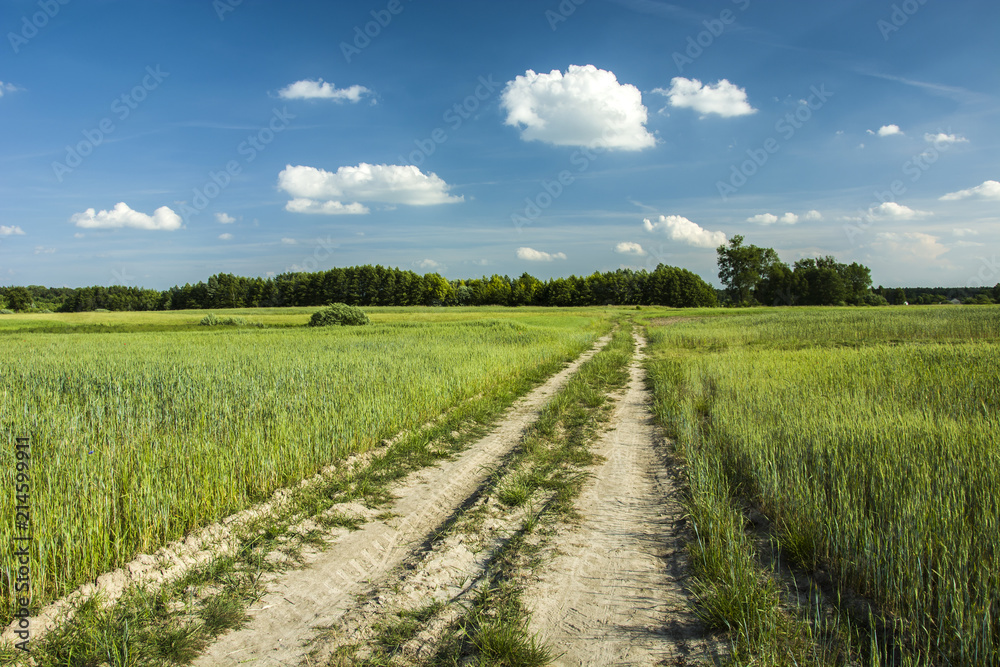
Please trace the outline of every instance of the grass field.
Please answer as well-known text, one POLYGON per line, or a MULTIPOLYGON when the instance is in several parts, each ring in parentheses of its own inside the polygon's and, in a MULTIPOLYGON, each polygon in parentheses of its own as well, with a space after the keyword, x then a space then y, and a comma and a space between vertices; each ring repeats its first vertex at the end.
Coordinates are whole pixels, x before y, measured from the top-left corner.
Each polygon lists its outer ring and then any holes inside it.
POLYGON ((908 664, 986 665, 1000 662, 1000 311, 996 307, 960 308, 931 307, 899 309, 759 310, 721 318, 653 322, 650 332, 654 360, 650 364, 658 417, 675 436, 686 467, 698 540, 692 545, 703 615, 711 622, 734 631, 737 659, 756 664, 836 664, 832 655, 798 654, 761 609, 777 603, 772 587, 760 581, 741 509, 753 507, 766 516, 784 553, 808 572, 828 571, 837 586, 872 601, 882 621, 883 636, 870 638, 869 662, 884 660, 894 651, 908 664))
MULTIPOLYGON (((416 427, 462 401, 505 401, 589 346, 611 323, 604 309, 545 311, 538 309, 386 309, 369 309, 373 324, 364 328, 303 328, 313 309, 226 311, 266 327, 200 327, 203 312, 54 314, 0 317, 0 362, 4 372, 0 388, 0 481, 5 489, 14 488, 14 437, 31 437, 34 609, 100 574, 189 531, 240 510, 350 454, 364 450, 404 429, 416 427)), ((0 557, 0 623, 11 621, 12 550, 5 548, 0 557)), ((14 517, 14 494, 0 495, 0 517, 14 517)), ((13 521, 0 521, 0 544, 12 545, 13 521)))

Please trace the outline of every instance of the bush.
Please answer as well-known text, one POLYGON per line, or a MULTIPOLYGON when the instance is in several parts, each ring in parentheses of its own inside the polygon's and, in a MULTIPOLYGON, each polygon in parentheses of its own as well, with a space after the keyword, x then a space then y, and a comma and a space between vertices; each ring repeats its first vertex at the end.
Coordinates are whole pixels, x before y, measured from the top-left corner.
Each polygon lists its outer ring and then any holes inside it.
POLYGON ((15 311, 5 308, 4 309, 0 309, 0 314, 5 314, 3 315, 9 314, 13 314, 14 312, 15 311))
POLYGON ((245 318, 232 316, 222 317, 218 317, 213 313, 209 313, 200 321, 200 325, 205 326, 244 326, 263 327, 263 323, 247 321, 245 318))
POLYGON ((313 314, 308 326, 357 326, 369 324, 369 318, 361 309, 341 303, 335 303, 313 314))

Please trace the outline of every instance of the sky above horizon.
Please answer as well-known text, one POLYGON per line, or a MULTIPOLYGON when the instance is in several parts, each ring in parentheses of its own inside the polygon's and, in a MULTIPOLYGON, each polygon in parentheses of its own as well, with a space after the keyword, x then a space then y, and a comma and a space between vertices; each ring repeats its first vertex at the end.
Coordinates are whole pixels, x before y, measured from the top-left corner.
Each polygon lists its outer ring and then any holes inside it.
POLYGON ((926 0, 812 2, 615 0, 288 2, 264 1, 6 0, 0 8, 0 284, 71 286, 124 284, 162 289, 226 272, 252 277, 370 263, 441 274, 451 279, 528 272, 540 278, 670 264, 691 270, 718 287, 715 247, 739 234, 755 245, 775 248, 784 262, 825 255, 870 266, 876 286, 976 286, 1000 283, 1000 39, 1000 3, 926 0))

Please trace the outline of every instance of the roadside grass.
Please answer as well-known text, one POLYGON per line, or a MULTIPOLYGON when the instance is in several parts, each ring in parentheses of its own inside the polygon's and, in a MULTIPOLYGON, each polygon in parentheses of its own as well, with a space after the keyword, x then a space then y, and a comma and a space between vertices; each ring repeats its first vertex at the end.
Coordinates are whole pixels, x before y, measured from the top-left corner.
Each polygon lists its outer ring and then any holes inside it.
POLYGON ((1000 512, 994 500, 1000 492, 1000 453, 996 450, 1000 324, 996 308, 838 309, 820 312, 757 312, 650 328, 649 374, 658 418, 672 436, 688 489, 688 513, 696 536, 690 545, 699 613, 708 624, 731 631, 734 664, 817 665, 980 665, 1000 663, 1000 512))
POLYGON ((84 602, 72 620, 34 643, 32 655, 38 665, 88 664, 135 665, 165 661, 176 665, 190 661, 189 647, 202 647, 227 629, 238 627, 246 620, 245 608, 261 596, 267 575, 298 564, 303 547, 323 548, 326 542, 317 530, 303 534, 289 530, 308 518, 325 528, 357 528, 359 519, 326 511, 339 503, 359 502, 374 509, 391 500, 388 485, 415 470, 452 456, 483 435, 518 398, 563 366, 563 359, 554 359, 487 393, 454 406, 441 417, 419 429, 406 433, 389 446, 361 456, 355 467, 342 466, 327 475, 291 489, 285 503, 274 514, 257 519, 238 530, 234 555, 221 555, 204 566, 191 570, 183 578, 152 593, 134 588, 113 605, 105 606, 96 599, 84 602), (267 556, 281 551, 286 558, 276 560, 267 556), (172 645, 170 657, 164 657, 172 645))

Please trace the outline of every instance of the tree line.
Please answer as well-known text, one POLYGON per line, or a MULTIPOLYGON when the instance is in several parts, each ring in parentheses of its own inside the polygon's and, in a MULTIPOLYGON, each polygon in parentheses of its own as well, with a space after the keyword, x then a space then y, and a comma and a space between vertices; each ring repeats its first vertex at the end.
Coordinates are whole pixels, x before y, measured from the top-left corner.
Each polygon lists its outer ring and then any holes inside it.
POLYGON ((206 281, 174 287, 161 291, 129 286, 62 288, 17 287, 0 290, 8 308, 22 310, 44 304, 63 313, 99 310, 130 311, 316 306, 340 302, 353 306, 477 306, 481 305, 526 306, 657 305, 675 307, 713 307, 717 305, 716 290, 694 273, 685 269, 660 264, 653 271, 628 269, 542 281, 526 273, 515 279, 503 275, 450 281, 436 273, 418 274, 412 271, 368 265, 338 268, 316 272, 285 273, 272 278, 244 277, 226 273, 215 274, 206 281))
POLYGON ((130 286, 51 288, 37 286, 0 288, 0 307, 13 310, 47 309, 68 312, 101 310, 132 311, 317 306, 340 302, 352 306, 539 306, 656 305, 672 307, 839 305, 901 305, 905 303, 941 303, 955 299, 970 304, 1000 302, 1000 284, 993 288, 872 288, 871 269, 858 263, 844 264, 830 256, 800 259, 792 265, 782 262, 774 249, 745 244, 743 236, 737 236, 717 248, 718 274, 725 289, 717 290, 689 270, 660 264, 653 271, 625 269, 542 281, 525 272, 515 280, 505 275, 451 281, 436 273, 419 274, 414 271, 368 265, 309 272, 286 273, 273 277, 243 277, 225 273, 214 274, 206 281, 158 290, 130 286))

